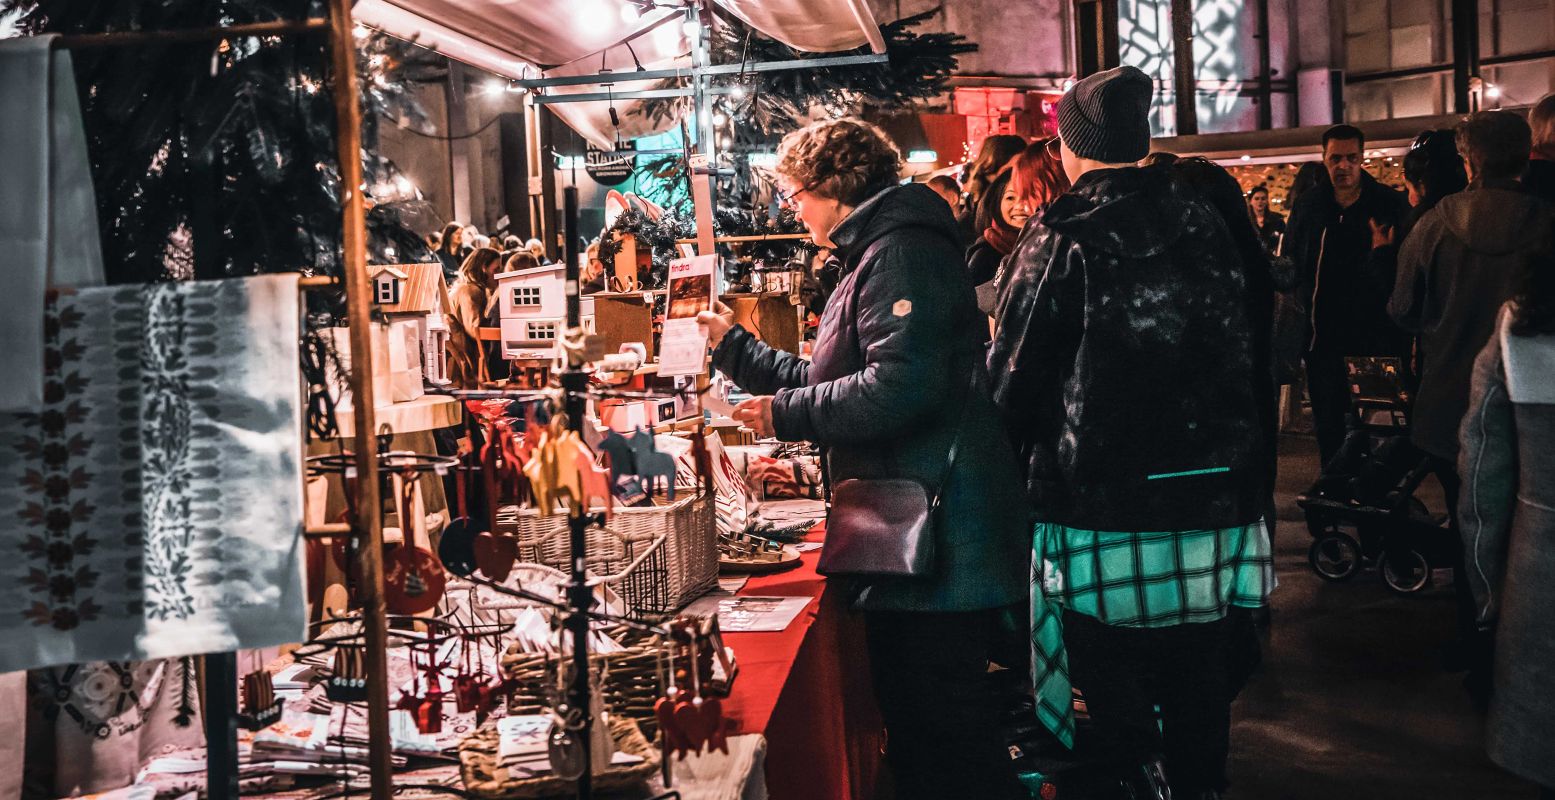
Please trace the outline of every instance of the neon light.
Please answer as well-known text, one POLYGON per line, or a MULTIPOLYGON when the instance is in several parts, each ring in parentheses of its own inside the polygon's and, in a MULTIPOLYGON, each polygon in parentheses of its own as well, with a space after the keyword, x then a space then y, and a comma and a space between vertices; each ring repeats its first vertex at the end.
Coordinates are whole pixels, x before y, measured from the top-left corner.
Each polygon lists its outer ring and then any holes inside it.
POLYGON ((1216 467, 1178 472, 1153 474, 1147 476, 1147 480, 1155 480, 1194 476, 1208 474, 1225 473, 1230 471, 1230 467, 1216 467))

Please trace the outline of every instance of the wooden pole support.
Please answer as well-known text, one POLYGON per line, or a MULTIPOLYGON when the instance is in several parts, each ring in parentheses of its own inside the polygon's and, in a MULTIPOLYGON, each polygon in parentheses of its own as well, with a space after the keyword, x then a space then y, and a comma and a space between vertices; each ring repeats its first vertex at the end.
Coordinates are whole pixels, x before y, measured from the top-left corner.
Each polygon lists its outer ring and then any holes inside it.
MULTIPOLYGON (((393 791, 392 756, 388 709, 387 628, 383 579, 381 505, 371 358, 352 358, 350 379, 354 409, 354 453, 358 477, 355 524, 359 535, 357 556, 360 568, 367 685, 367 719, 369 735, 369 764, 372 800, 390 800, 393 791)), ((343 197, 343 280, 347 301, 347 312, 352 353, 370 354, 371 293, 366 268, 366 239, 361 150, 361 115, 356 81, 355 48, 350 0, 329 0, 330 44, 334 98, 337 116, 338 159, 343 197)))

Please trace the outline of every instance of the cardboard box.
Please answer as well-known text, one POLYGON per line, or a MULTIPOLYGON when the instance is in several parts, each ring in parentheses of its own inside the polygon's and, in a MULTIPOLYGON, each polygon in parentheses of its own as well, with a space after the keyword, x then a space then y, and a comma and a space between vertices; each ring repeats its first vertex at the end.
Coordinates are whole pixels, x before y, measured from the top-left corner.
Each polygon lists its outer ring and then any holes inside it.
POLYGON ((623 343, 642 343, 647 351, 647 361, 652 362, 655 358, 652 307, 644 301, 644 293, 625 293, 621 294, 596 294, 591 296, 594 304, 594 329, 604 340, 604 346, 607 353, 618 352, 623 343))
POLYGON ((787 293, 767 293, 763 294, 739 294, 722 296, 722 302, 733 310, 735 321, 769 346, 786 352, 798 354, 800 343, 799 316, 787 293))

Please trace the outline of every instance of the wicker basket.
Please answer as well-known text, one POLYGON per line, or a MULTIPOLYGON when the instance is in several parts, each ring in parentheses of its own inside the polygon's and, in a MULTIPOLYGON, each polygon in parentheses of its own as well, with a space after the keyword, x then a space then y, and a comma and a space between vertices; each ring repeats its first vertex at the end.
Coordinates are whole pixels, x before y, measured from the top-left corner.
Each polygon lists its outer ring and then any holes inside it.
MULTIPOLYGON (((466 790, 472 795, 483 798, 537 798, 570 797, 575 793, 575 783, 550 775, 519 777, 500 764, 498 732, 494 724, 489 723, 463 739, 459 748, 461 774, 466 790)), ((592 786, 597 791, 620 791, 637 787, 649 779, 659 768, 660 756, 634 722, 612 716, 609 723, 618 751, 643 757, 643 762, 626 766, 612 765, 604 771, 593 773, 592 786)))
MULTIPOLYGON (((697 493, 663 506, 615 509, 607 529, 589 529, 585 562, 590 571, 612 584, 639 618, 654 618, 669 614, 714 587, 718 574, 717 537, 712 504, 706 494, 697 493)), ((571 570, 571 557, 567 515, 559 513, 541 517, 536 510, 505 506, 497 514, 497 531, 517 539, 519 560, 546 565, 564 571, 571 570)))
MULTIPOLYGON (((624 646, 623 650, 608 654, 591 654, 591 663, 600 673, 605 702, 611 717, 634 720, 649 739, 655 739, 658 733, 654 705, 662 693, 659 665, 662 640, 657 636, 622 627, 605 632, 624 646)), ((556 656, 519 651, 512 646, 501 657, 502 670, 513 681, 506 705, 509 714, 535 714, 543 712, 545 691, 555 678, 548 671, 549 662, 554 664, 556 656)))

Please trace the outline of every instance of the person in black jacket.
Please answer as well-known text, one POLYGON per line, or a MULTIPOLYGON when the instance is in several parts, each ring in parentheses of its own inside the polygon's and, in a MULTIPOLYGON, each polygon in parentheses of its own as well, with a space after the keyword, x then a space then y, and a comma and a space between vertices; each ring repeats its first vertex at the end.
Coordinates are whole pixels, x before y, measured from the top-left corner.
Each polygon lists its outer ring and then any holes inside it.
POLYGON ((1012 171, 1007 167, 991 184, 975 216, 974 229, 978 231, 978 237, 967 250, 967 267, 973 286, 980 286, 993 280, 1002 261, 1012 250, 1028 215, 1022 208, 1018 210, 1012 185, 1012 171))
MULTIPOLYGON (((1161 756, 1173 798, 1216 798, 1225 788, 1230 726, 1232 607, 1262 608, 1274 581, 1264 517, 1271 469, 1260 398, 1269 396, 1267 361, 1256 351, 1269 340, 1253 327, 1268 324, 1269 289, 1265 278, 1258 303, 1252 302, 1249 267, 1220 210, 1173 166, 1134 167, 1148 150, 1152 81, 1136 67, 1122 67, 1090 75, 1065 94, 1058 111, 1063 165, 1074 186, 1029 224, 1007 263, 989 362, 995 400, 1027 465, 1027 485, 1036 518, 1033 606, 1033 672, 1039 700, 1059 704, 1066 693, 1049 625, 1059 615, 1072 683, 1083 692, 1098 742, 1115 760, 1144 764, 1154 774, 1161 756)), ((1259 249, 1233 187, 1230 211, 1244 228, 1249 255, 1259 249)))
POLYGON ((1524 190, 1550 203, 1555 205, 1555 92, 1541 99, 1530 111, 1528 119, 1532 134, 1530 161, 1521 180, 1524 190))
POLYGON ((1281 241, 1285 233, 1286 228, 1284 215, 1269 209, 1270 195, 1268 186, 1261 184, 1248 191, 1246 202, 1249 216, 1258 234, 1266 254, 1273 254, 1279 252, 1281 241))
POLYGON ((713 365, 755 396, 739 405, 733 415, 764 437, 820 443, 831 485, 850 479, 909 479, 942 500, 932 524, 936 562, 929 576, 835 583, 830 589, 851 589, 863 614, 872 677, 888 735, 887 760, 899 798, 1024 798, 998 735, 997 717, 984 683, 1001 610, 1026 598, 1029 561, 1028 518, 1013 454, 992 410, 982 356, 987 337, 957 245, 957 224, 946 204, 923 184, 896 185, 901 156, 877 127, 853 119, 819 122, 785 137, 778 151, 778 186, 820 246, 833 248, 843 275, 823 314, 810 363, 771 348, 731 321, 726 309, 698 315, 714 343, 713 365))
POLYGON ((1339 450, 1353 417, 1346 357, 1379 356, 1408 360, 1409 340, 1388 318, 1385 307, 1393 286, 1393 276, 1372 270, 1373 222, 1386 227, 1399 227, 1408 213, 1402 194, 1381 184, 1363 169, 1365 134, 1349 125, 1336 125, 1323 134, 1323 160, 1330 181, 1302 195, 1291 212, 1282 254, 1291 258, 1298 272, 1298 300, 1307 310, 1312 329, 1305 359, 1308 387, 1321 458, 1325 466, 1339 450))
POLYGON ((445 278, 450 286, 459 278, 461 265, 469 251, 464 246, 464 224, 457 222, 449 222, 445 226, 439 239, 439 244, 435 253, 442 266, 445 278))

